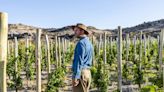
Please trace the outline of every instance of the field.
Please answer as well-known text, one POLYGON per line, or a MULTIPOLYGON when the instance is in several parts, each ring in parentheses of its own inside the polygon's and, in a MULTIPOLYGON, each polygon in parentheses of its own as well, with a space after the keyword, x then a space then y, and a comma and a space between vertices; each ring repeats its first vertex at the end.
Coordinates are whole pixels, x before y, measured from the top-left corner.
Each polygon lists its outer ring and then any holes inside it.
MULTIPOLYGON (((105 92, 115 91, 120 90, 119 87, 121 87, 123 92, 139 92, 137 91, 145 92, 149 92, 146 90, 154 90, 158 91, 162 90, 162 66, 160 67, 159 63, 161 63, 160 59, 163 57, 159 55, 163 52, 160 52, 162 49, 160 44, 162 37, 160 36, 161 32, 155 37, 151 37, 150 35, 144 34, 141 32, 139 36, 130 37, 128 33, 126 35, 123 39, 118 36, 114 36, 102 34, 98 37, 91 36, 90 39, 93 44, 94 48, 94 54, 93 67, 91 68, 92 76, 92 80, 91 91, 96 92, 96 91, 105 92)), ((67 92, 71 92, 71 66, 73 58, 74 50, 77 41, 70 41, 66 39, 56 36, 55 39, 48 39, 48 35, 39 35, 41 30, 38 30, 38 34, 36 35, 36 39, 29 38, 28 35, 26 38, 18 40, 16 36, 14 40, 8 40, 8 55, 7 72, 7 76, 8 91, 18 90, 23 92, 26 91, 34 92, 40 88, 38 88, 39 84, 37 83, 41 83, 40 90, 48 92, 62 91, 67 92)))

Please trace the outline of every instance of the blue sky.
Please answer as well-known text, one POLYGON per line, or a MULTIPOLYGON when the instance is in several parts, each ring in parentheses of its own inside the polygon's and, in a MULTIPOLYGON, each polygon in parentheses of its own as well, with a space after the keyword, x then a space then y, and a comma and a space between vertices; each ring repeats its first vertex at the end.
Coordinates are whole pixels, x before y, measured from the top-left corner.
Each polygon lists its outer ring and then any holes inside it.
POLYGON ((134 26, 141 23, 160 19, 164 19, 164 0, 0 0, 0 12, 7 12, 9 17, 9 23, 21 23, 36 26, 48 28, 52 27, 57 28, 78 23, 83 23, 87 25, 95 26, 97 28, 102 29, 106 29, 106 28, 110 29, 117 28, 117 26, 127 27, 134 26))

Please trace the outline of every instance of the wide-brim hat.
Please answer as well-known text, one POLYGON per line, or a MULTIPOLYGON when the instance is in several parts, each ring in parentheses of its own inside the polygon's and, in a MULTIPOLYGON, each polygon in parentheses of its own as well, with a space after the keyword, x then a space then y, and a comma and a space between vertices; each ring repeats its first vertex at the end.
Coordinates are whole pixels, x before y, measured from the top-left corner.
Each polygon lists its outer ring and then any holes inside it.
POLYGON ((85 25, 81 23, 76 23, 78 24, 74 25, 71 26, 73 30, 76 26, 77 27, 85 31, 85 34, 89 35, 90 34, 88 30, 87 31, 87 26, 85 26, 85 25))

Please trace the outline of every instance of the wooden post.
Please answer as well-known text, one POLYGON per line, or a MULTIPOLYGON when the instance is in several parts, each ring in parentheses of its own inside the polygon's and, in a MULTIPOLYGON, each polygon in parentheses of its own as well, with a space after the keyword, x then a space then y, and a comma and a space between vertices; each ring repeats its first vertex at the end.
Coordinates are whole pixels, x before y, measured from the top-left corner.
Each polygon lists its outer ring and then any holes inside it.
POLYGON ((110 51, 112 54, 112 37, 110 37, 110 51))
POLYGON ((119 25, 118 30, 118 46, 117 47, 118 51, 117 49, 118 53, 117 55, 118 65, 118 88, 120 92, 122 92, 122 29, 119 25))
POLYGON ((62 64, 64 64, 65 60, 65 51, 64 42, 64 38, 62 38, 62 64))
POLYGON ((59 67, 61 67, 61 49, 60 44, 61 40, 60 42, 60 36, 58 39, 58 47, 59 59, 59 67))
MULTIPOLYGON (((53 39, 51 39, 52 43, 51 42, 52 47, 51 45, 52 49, 51 47, 52 52, 50 53, 52 53, 51 58, 53 58, 53 60, 55 60, 55 40, 53 39)), ((54 62, 55 61, 53 61, 53 62, 54 62)))
MULTIPOLYGON (((146 35, 144 33, 144 62, 146 62, 146 56, 147 58, 146 52, 147 44, 146 46, 147 40, 146 39, 146 35)), ((147 74, 145 75, 146 79, 146 85, 148 85, 148 75, 147 74)))
MULTIPOLYGON (((29 48, 29 40, 28 35, 26 35, 26 39, 25 43, 26 49, 26 60, 28 66, 28 60, 29 48)), ((27 66, 26 66, 27 68, 29 67, 27 66)))
POLYGON ((96 46, 95 48, 93 47, 97 45, 93 44, 95 43, 94 40, 93 34, 92 36, 92 40, 93 52, 93 56, 92 63, 94 67, 96 65, 95 60, 95 50, 96 46))
POLYGON ((54 39, 51 39, 51 51, 52 49, 51 54, 52 52, 51 59, 52 57, 54 61, 55 59, 54 60, 55 57, 55 43, 54 45, 55 41, 54 39))
MULTIPOLYGON (((129 56, 129 34, 126 34, 126 61, 128 61, 128 56, 129 56)), ((127 62, 126 63, 127 63, 127 62)))
MULTIPOLYGON (((139 53, 139 63, 138 61, 139 66, 137 65, 139 69, 138 70, 139 73, 137 74, 139 75, 138 76, 142 77, 143 76, 139 74, 140 72, 142 72, 141 68, 142 69, 141 65, 143 64, 141 64, 142 60, 142 31, 140 31, 140 35, 139 46, 140 44, 139 53)), ((138 80, 138 82, 139 90, 141 87, 141 81, 143 80, 138 80)))
POLYGON ((8 57, 10 57, 10 53, 11 55, 10 50, 10 41, 8 39, 7 48, 7 53, 8 57))
POLYGON ((100 33, 99 38, 98 51, 98 55, 100 56, 101 45, 101 41, 102 37, 101 39, 101 34, 100 33))
POLYGON ((92 33, 92 40, 93 50, 93 54, 92 57, 93 55, 92 63, 94 67, 95 65, 95 57, 94 44, 94 37, 92 33))
POLYGON ((7 56, 7 46, 8 32, 8 15, 9 14, 5 13, 0 12, 0 92, 7 92, 6 79, 6 70, 7 56))
POLYGON ((96 47, 94 48, 96 48, 96 52, 99 52, 94 54, 96 55, 100 52, 98 51, 99 49, 99 42, 96 37, 95 43, 96 47))
POLYGON ((107 38, 107 48, 111 47, 110 46, 110 37, 109 36, 105 37, 107 38))
POLYGON ((64 47, 65 53, 67 51, 68 47, 67 41, 64 37, 64 43, 65 49, 64 47))
MULTIPOLYGON (((159 35, 157 36, 158 48, 160 47, 160 40, 159 35)), ((159 54, 159 49, 158 52, 159 54)), ((151 42, 151 44, 152 44, 152 43, 151 42)))
POLYGON ((140 33, 140 46, 139 59, 139 69, 141 72, 141 68, 142 56, 142 30, 140 33))
POLYGON ((125 42, 125 38, 123 36, 122 40, 123 38, 122 43, 123 49, 125 47, 126 43, 125 42))
POLYGON ((136 60, 136 37, 135 35, 133 41, 134 39, 134 60, 136 60))
POLYGON ((136 45, 139 44, 139 37, 140 36, 136 37, 136 45))
POLYGON ((116 44, 118 44, 118 37, 116 37, 115 45, 116 44))
POLYGON ((50 49, 49 42, 48 35, 44 36, 46 37, 46 50, 47 54, 46 52, 47 58, 46 57, 48 65, 48 70, 47 71, 49 75, 51 72, 51 68, 50 55, 50 49))
MULTIPOLYGON (((29 47, 29 39, 27 34, 26 37, 26 41, 25 46, 26 44, 26 49, 30 48, 29 47)), ((26 53, 28 53, 28 50, 26 50, 26 53)))
MULTIPOLYGON (((28 61, 29 57, 28 59, 29 49, 29 42, 28 35, 27 33, 25 42, 26 50, 26 67, 25 65, 26 69, 26 73, 27 72, 29 68, 29 62, 28 61)), ((27 77, 27 87, 29 87, 29 76, 25 76, 27 77)), ((27 91, 27 90, 26 89, 26 91, 27 91)))
POLYGON ((50 58, 54 58, 51 56, 53 56, 53 52, 52 54, 53 50, 53 46, 52 39, 50 39, 50 45, 49 43, 50 47, 50 58))
POLYGON ((31 48, 32 45, 32 41, 33 43, 31 36, 29 39, 29 45, 31 48))
POLYGON ((147 46, 148 52, 149 50, 150 46, 149 48, 150 40, 150 35, 148 35, 147 46))
POLYGON ((15 59, 16 57, 15 66, 15 71, 17 72, 18 71, 17 67, 18 57, 18 44, 17 37, 14 37, 15 43, 15 47, 14 45, 15 49, 15 59))
POLYGON ((143 35, 144 39, 144 62, 146 59, 146 35, 145 34, 143 35))
MULTIPOLYGON (((160 37, 159 36, 161 34, 157 35, 157 43, 158 43, 158 59, 160 54, 160 37)), ((150 44, 151 45, 152 43, 150 44)), ((151 41, 150 41, 151 42, 151 41)))
MULTIPOLYGON (((69 39, 68 42, 68 48, 71 48, 71 43, 69 39)), ((71 52, 71 49, 70 50, 71 52)))
POLYGON ((58 67, 59 63, 58 65, 59 60, 58 55, 58 40, 56 35, 55 37, 55 53, 56 61, 56 65, 57 69, 58 67))
POLYGON ((159 70, 161 75, 162 69, 162 58, 163 52, 162 54, 163 48, 163 40, 164 36, 163 38, 164 34, 164 29, 162 29, 160 33, 160 40, 159 38, 160 42, 159 53, 159 70))
POLYGON ((144 33, 144 55, 146 59, 146 35, 144 33))
POLYGON ((13 55, 14 51, 14 40, 11 40, 11 47, 12 51, 11 49, 13 55))
POLYGON ((40 41, 41 37, 41 29, 37 29, 36 40, 36 48, 35 52, 36 56, 35 54, 36 62, 36 69, 37 75, 36 73, 37 83, 36 81, 37 88, 37 92, 41 92, 41 39, 40 41))
POLYGON ((104 64, 106 64, 106 33, 104 33, 104 43, 103 50, 103 54, 104 64))

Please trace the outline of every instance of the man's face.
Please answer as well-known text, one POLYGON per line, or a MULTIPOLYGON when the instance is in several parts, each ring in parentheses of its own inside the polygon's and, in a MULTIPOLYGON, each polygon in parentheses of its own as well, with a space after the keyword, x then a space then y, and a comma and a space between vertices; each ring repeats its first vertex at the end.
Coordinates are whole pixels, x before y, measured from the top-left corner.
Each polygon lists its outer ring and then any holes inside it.
POLYGON ((74 28, 74 33, 76 37, 78 37, 83 34, 84 34, 84 31, 77 27, 74 28))

